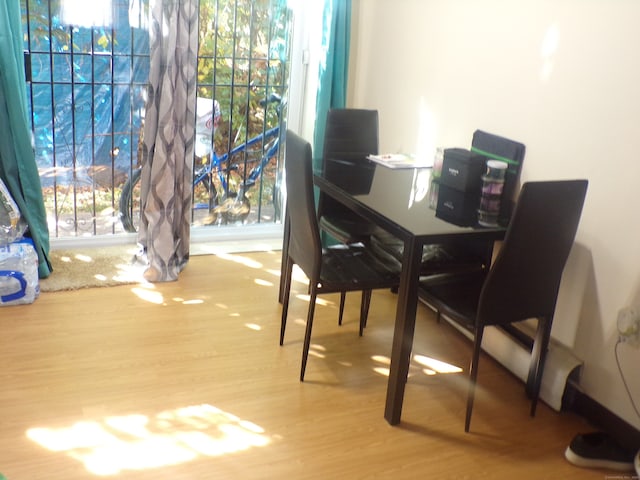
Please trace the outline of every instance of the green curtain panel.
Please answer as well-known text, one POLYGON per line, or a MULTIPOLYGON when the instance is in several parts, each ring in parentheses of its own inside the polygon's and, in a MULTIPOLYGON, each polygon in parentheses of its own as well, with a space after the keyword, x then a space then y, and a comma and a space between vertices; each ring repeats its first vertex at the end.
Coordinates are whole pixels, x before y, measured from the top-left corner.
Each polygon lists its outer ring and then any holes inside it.
MULTIPOLYGON (((314 171, 319 172, 321 169, 327 113, 330 108, 345 108, 346 102, 350 40, 351 12, 351 0, 325 0, 323 15, 323 27, 322 50, 325 56, 320 59, 318 86, 316 101, 316 118, 314 130, 313 149, 313 161, 314 171)), ((327 247, 337 242, 324 232, 321 232, 322 243, 327 247)))
POLYGON ((346 102, 350 40, 351 12, 351 0, 325 0, 323 19, 323 31, 322 48, 326 56, 320 60, 318 88, 316 102, 316 118, 313 147, 314 159, 314 169, 319 169, 322 156, 324 136, 327 112, 331 108, 345 108, 346 102))
POLYGON ((49 259, 49 238, 45 207, 29 128, 25 82, 22 32, 19 1, 14 0, 0 2, 0 78, 0 176, 9 190, 28 226, 28 235, 33 239, 39 260, 39 277, 44 278, 51 274, 52 268, 49 259))

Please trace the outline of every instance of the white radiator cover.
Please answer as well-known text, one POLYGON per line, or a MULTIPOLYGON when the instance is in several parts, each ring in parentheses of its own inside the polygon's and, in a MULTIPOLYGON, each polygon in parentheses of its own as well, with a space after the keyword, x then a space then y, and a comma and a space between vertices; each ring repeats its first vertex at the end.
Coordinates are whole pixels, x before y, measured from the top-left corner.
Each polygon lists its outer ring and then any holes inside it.
MULTIPOLYGON (((540 399, 556 411, 560 411, 562 406, 562 399, 568 379, 573 371, 582 367, 583 361, 578 358, 564 346, 551 339, 545 364, 540 393, 540 399)), ((486 327, 483 337, 482 349, 526 384, 530 360, 530 352, 523 347, 504 332, 495 327, 486 327)), ((443 315, 444 319, 469 338, 473 338, 470 332, 454 322, 448 319, 443 315)), ((526 324, 519 326, 533 338, 535 329, 526 324)))

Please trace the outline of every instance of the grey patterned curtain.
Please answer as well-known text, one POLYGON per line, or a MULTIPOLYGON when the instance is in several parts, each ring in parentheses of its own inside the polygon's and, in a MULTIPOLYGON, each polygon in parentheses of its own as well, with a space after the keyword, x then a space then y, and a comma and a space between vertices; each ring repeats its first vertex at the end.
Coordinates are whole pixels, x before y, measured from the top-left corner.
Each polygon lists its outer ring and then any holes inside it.
POLYGON ((180 271, 186 266, 189 256, 193 158, 195 126, 198 20, 198 0, 151 0, 150 5, 150 67, 149 88, 143 136, 143 165, 141 181, 141 199, 142 217, 138 237, 138 242, 146 254, 149 265, 145 273, 145 279, 155 282, 176 280, 180 271))

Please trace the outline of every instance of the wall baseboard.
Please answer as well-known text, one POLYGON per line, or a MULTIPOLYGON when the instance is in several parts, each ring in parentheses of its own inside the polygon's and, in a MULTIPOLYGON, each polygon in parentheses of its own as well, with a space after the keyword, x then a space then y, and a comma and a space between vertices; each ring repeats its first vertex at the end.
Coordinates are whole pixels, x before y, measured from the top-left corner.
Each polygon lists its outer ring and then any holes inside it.
POLYGON ((575 382, 570 379, 566 385, 565 392, 563 398, 563 410, 571 411, 579 415, 584 418, 596 429, 606 432, 624 446, 630 449, 640 449, 640 431, 630 424, 584 393, 575 382))

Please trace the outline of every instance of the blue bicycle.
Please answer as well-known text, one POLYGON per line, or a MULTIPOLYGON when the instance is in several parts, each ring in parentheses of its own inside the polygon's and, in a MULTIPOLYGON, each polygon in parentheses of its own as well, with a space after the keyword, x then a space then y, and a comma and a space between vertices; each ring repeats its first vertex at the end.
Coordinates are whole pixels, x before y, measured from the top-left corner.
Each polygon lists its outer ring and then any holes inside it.
MULTIPOLYGON (((278 114, 279 124, 248 140, 224 154, 219 156, 212 147, 212 136, 220 119, 220 110, 217 102, 213 102, 214 108, 204 115, 199 115, 196 124, 196 139, 193 190, 193 211, 205 211, 199 222, 206 225, 243 222, 250 213, 251 205, 247 193, 262 177, 264 169, 273 162, 277 162, 281 136, 281 121, 282 101, 280 95, 272 94, 260 103, 265 109, 271 104, 275 105, 278 114), (239 157, 242 161, 236 162, 239 157)), ((128 232, 137 232, 140 218, 140 196, 139 187, 142 168, 136 168, 123 186, 119 203, 120 217, 124 230, 128 232)), ((272 198, 276 219, 280 214, 280 183, 277 174, 273 187, 272 198)), ((209 106, 213 103, 209 100, 204 100, 209 106)))

